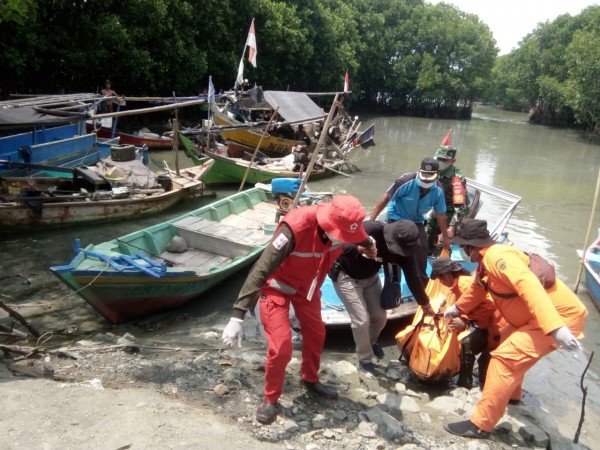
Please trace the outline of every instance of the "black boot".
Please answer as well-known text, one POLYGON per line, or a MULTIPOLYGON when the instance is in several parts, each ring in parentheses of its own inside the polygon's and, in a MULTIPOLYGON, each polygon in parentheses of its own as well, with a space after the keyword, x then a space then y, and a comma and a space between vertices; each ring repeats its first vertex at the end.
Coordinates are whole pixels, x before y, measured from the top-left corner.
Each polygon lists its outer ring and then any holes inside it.
POLYGON ((313 392, 323 398, 330 399, 336 399, 338 396, 338 392, 333 388, 327 386, 319 382, 313 383, 302 380, 304 385, 308 390, 313 392))
POLYGON ((471 352, 469 348, 468 343, 465 345, 466 337, 461 346, 461 363, 459 377, 457 383, 458 387, 463 387, 467 389, 471 389, 473 382, 473 371, 475 360, 475 356, 471 352))

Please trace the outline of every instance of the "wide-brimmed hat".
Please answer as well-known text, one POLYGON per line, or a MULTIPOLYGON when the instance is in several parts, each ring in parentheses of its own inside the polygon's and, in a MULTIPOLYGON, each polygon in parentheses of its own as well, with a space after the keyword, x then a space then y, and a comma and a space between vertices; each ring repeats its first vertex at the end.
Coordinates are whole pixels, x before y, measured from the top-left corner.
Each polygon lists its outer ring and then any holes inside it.
POLYGON ((403 256, 411 256, 416 253, 416 248, 418 244, 419 232, 417 225, 413 221, 407 220, 402 220, 384 225, 383 232, 386 243, 391 252, 403 256))
POLYGON ((437 151, 434 157, 438 160, 450 160, 455 159, 457 151, 457 149, 451 146, 440 146, 437 151))
POLYGON ((426 158, 422 160, 419 172, 419 178, 424 181, 433 181, 438 177, 439 163, 436 159, 432 158, 426 158))
POLYGON ((366 215, 363 207, 359 200, 355 197, 350 195, 336 195, 331 203, 321 203, 317 205, 317 220, 320 227, 333 238, 340 241, 348 243, 358 243, 367 240, 368 236, 364 230, 362 223, 366 215))
POLYGON ((495 243, 494 239, 491 237, 487 228, 487 221, 475 219, 467 219, 462 222, 461 227, 459 227, 455 236, 450 242, 462 245, 468 245, 481 248, 487 247, 495 243))
POLYGON ((468 274, 469 272, 464 268, 460 262, 454 261, 448 257, 438 257, 433 261, 431 265, 432 269, 431 271, 430 278, 435 280, 440 276, 446 273, 451 272, 462 272, 468 274))

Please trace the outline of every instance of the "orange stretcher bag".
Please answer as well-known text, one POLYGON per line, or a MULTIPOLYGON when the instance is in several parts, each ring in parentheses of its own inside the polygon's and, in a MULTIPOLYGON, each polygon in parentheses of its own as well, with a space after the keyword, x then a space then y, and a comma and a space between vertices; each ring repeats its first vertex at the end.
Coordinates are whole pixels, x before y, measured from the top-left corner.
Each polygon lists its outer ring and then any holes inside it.
POLYGON ((396 335, 396 342, 401 351, 400 359, 405 359, 412 373, 421 381, 438 382, 458 374, 460 370, 460 346, 459 335, 448 329, 448 322, 442 316, 445 309, 453 304, 453 295, 448 296, 449 291, 438 282, 431 280, 426 288, 433 308, 439 314, 435 316, 424 316, 421 307, 418 308, 412 323, 396 335))

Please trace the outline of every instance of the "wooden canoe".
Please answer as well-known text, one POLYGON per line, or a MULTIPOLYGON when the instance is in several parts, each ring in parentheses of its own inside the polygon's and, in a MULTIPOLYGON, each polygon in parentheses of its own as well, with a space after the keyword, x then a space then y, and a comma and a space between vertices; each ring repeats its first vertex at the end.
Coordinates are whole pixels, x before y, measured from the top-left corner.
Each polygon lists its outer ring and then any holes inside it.
POLYGON ((76 255, 68 264, 49 268, 57 277, 75 291, 111 323, 118 323, 137 317, 168 310, 198 298, 208 289, 247 266, 257 259, 271 237, 263 228, 268 224, 275 224, 278 208, 270 192, 256 187, 222 199, 173 219, 99 244, 76 248, 76 255), (170 251, 174 241, 181 238, 185 241, 185 250, 181 252, 170 251))
POLYGON ((208 161, 201 166, 180 170, 180 177, 172 171, 166 171, 161 175, 168 178, 168 188, 158 186, 154 189, 122 188, 111 188, 106 180, 94 174, 93 170, 86 168, 74 168, 72 177, 23 177, 3 178, 0 191, 0 234, 26 232, 43 228, 54 228, 75 225, 113 221, 158 213, 199 192, 203 186, 203 178, 209 171, 214 162, 208 161))

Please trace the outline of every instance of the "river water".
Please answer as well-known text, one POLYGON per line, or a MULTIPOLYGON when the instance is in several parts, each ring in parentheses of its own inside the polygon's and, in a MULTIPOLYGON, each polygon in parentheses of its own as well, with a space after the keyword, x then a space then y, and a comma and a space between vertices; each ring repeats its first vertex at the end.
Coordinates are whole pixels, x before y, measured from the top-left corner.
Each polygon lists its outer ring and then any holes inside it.
MULTIPOLYGON (((575 286, 581 266, 575 250, 583 248, 588 224, 592 223, 590 240, 595 238, 600 222, 600 210, 591 214, 600 161, 600 142, 588 133, 527 124, 526 114, 509 113, 478 105, 470 121, 440 120, 400 117, 362 117, 363 127, 375 121, 375 147, 355 149, 351 157, 361 170, 350 177, 338 176, 308 183, 311 190, 349 193, 357 196, 367 208, 372 206, 393 180, 403 173, 416 170, 422 158, 432 156, 448 130, 452 128, 452 144, 458 148, 457 165, 467 177, 518 195, 522 198, 506 229, 512 242, 523 250, 537 252, 554 261, 560 278, 571 286, 575 286)), ((84 244, 100 242, 167 219, 210 202, 210 198, 191 199, 158 216, 118 223, 0 238, 2 294, 1 300, 19 306, 19 311, 42 329, 54 330, 58 334, 108 331, 112 328, 76 295, 72 295, 47 271, 50 265, 66 263, 72 255, 71 244, 74 238, 81 238, 84 244)), ((553 414, 565 436, 573 436, 580 416, 582 394, 579 384, 588 357, 593 350, 597 353, 583 384, 588 387, 586 403, 586 419, 580 441, 593 449, 600 440, 600 431, 591 424, 600 422, 600 314, 588 299, 583 278, 579 286, 579 296, 589 309, 584 346, 585 352, 577 357, 564 352, 554 352, 529 371, 525 379, 526 404, 547 409, 553 414)), ((204 295, 201 302, 181 308, 175 313, 189 317, 210 316, 225 322, 245 275, 241 273, 204 295)), ((348 359, 353 361, 351 334, 344 334, 338 339, 333 337, 324 357, 345 352, 348 359)), ((392 357, 397 354, 392 337, 404 324, 390 323, 386 332, 386 352, 392 357)), ((174 158, 170 152, 152 152, 153 160, 166 159, 173 168, 174 158)), ((485 204, 481 214, 490 221, 494 218, 494 203, 485 204)), ((237 187, 207 189, 221 197, 237 191, 237 187)), ((189 165, 188 160, 180 159, 181 166, 189 165)))

